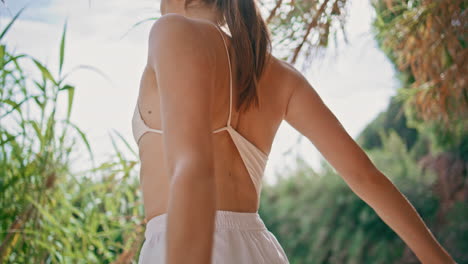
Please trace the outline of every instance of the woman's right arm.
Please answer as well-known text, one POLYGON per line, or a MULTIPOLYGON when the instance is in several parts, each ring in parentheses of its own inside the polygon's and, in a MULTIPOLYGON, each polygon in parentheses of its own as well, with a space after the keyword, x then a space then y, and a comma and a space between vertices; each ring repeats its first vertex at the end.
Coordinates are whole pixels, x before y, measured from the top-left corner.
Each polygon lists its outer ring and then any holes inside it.
POLYGON ((407 199, 385 175, 377 169, 366 154, 347 132, 336 117, 324 103, 318 94, 300 72, 289 66, 291 70, 289 82, 291 89, 290 95, 284 118, 289 124, 310 140, 326 159, 335 169, 356 195, 366 202, 389 227, 396 232, 399 236, 412 250, 422 263, 428 264, 455 263, 449 254, 437 241, 415 209, 407 199))

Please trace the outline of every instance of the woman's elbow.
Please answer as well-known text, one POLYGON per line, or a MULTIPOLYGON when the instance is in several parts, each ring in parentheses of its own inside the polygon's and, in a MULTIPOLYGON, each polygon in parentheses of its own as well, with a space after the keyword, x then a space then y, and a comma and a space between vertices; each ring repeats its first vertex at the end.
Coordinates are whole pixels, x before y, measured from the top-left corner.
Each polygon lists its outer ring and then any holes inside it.
POLYGON ((389 179, 384 174, 374 166, 367 166, 364 168, 360 168, 357 172, 351 173, 343 173, 343 179, 349 184, 351 188, 357 189, 363 186, 376 186, 389 179))

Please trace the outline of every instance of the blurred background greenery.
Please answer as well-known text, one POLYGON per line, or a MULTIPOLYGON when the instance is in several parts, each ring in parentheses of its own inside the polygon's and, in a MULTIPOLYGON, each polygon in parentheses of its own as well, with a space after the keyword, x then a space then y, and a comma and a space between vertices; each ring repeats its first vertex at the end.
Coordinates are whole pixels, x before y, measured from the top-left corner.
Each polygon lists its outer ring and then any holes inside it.
MULTIPOLYGON (((110 135, 115 151, 108 161, 96 164, 85 132, 71 121, 75 88, 66 78, 80 67, 101 74, 90 66, 81 66, 69 72, 63 72, 67 24, 64 25, 59 51, 58 72, 53 72, 42 62, 28 54, 18 54, 3 41, 21 11, 0 32, 0 200, 0 257, 2 263, 135 263, 144 237, 143 211, 136 167, 136 151, 117 130, 110 135), (84 155, 73 151, 78 144, 86 147, 92 169, 76 173, 69 169, 76 155, 84 155), (32 62, 40 78, 24 73, 23 62, 32 62), (60 99, 69 102, 64 117, 57 115, 57 103, 60 99), (133 154, 132 159, 126 156, 127 151, 133 154)), ((370 0, 377 15, 373 22, 374 35, 380 47, 397 69, 401 86, 386 110, 379 114, 356 139, 379 169, 387 175, 412 203, 441 243, 459 263, 468 263, 468 144, 467 29, 466 0, 370 0)), ((407 246, 376 214, 370 207, 356 196, 327 162, 322 162, 321 170, 315 170, 298 157, 299 166, 286 172, 276 184, 263 186, 260 213, 267 226, 277 237, 292 263, 419 263, 407 246)), ((338 32, 343 33, 347 0, 295 1, 277 0, 260 2, 269 15, 265 17, 273 34, 274 45, 282 47, 281 58, 297 65, 308 67, 316 49, 325 49, 338 32)))

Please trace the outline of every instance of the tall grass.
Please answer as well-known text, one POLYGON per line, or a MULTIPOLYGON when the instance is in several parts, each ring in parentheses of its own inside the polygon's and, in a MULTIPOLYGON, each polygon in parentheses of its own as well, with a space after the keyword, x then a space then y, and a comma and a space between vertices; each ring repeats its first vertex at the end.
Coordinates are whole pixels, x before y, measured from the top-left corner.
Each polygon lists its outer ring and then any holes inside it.
POLYGON ((137 178, 133 169, 138 162, 127 159, 119 146, 123 145, 133 151, 128 143, 117 131, 110 135, 116 153, 111 160, 78 173, 70 170, 74 155, 89 157, 89 162, 94 164, 92 148, 85 133, 71 121, 74 97, 76 87, 67 81, 67 77, 79 68, 91 68, 85 66, 75 67, 72 71, 64 73, 65 51, 67 24, 65 23, 59 48, 58 72, 54 73, 39 60, 27 54, 16 54, 10 51, 4 39, 8 32, 13 29, 14 24, 23 11, 22 9, 0 33, 0 150, 0 258, 2 263, 127 263, 137 254, 142 241, 143 223, 143 215, 137 178), (35 68, 35 73, 27 73, 23 66, 30 62, 35 68), (60 103, 63 99, 67 101, 65 114, 61 115, 60 103), (83 145, 88 153, 80 153, 83 145))

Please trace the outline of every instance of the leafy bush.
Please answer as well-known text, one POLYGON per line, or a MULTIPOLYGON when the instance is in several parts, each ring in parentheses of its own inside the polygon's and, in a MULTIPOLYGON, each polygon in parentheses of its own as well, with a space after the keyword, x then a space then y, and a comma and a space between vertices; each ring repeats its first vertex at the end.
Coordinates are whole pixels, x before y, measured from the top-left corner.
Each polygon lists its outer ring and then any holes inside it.
MULTIPOLYGON (((260 213, 267 226, 283 246, 291 262, 295 264, 309 263, 418 263, 414 256, 395 232, 380 219, 373 209, 360 199, 325 161, 319 174, 299 159, 297 169, 291 171, 274 186, 265 186, 261 199, 260 213)), ((387 135, 381 134, 382 148, 367 151, 374 164, 389 178, 414 206, 434 234, 448 251, 453 253, 457 260, 461 261, 467 258, 467 249, 466 235, 468 230, 464 216, 466 216, 466 203, 455 206, 447 216, 448 225, 441 225, 438 221, 439 199, 431 189, 436 177, 431 171, 423 171, 411 156, 404 142, 394 130, 387 135)))

